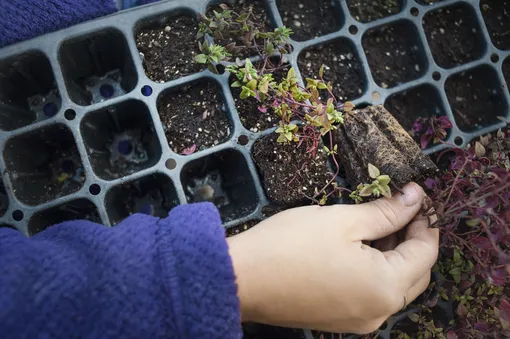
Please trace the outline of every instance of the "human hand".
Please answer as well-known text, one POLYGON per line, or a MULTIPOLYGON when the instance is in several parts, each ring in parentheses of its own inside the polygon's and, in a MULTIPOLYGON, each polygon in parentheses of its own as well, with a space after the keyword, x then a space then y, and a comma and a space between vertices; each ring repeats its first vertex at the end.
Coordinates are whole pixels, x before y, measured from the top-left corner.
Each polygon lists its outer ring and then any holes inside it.
POLYGON ((425 290, 429 283, 431 269, 438 256, 439 230, 427 228, 432 220, 418 214, 425 196, 423 190, 417 184, 409 184, 391 199, 383 199, 360 205, 341 205, 322 207, 314 206, 292 209, 273 216, 249 231, 228 239, 236 276, 243 320, 282 326, 317 329, 323 331, 357 333, 361 334, 373 332, 389 317, 404 307, 404 295, 408 304, 425 290), (395 233, 407 226, 404 241, 399 244, 395 233), (378 249, 365 245, 372 240, 378 249))

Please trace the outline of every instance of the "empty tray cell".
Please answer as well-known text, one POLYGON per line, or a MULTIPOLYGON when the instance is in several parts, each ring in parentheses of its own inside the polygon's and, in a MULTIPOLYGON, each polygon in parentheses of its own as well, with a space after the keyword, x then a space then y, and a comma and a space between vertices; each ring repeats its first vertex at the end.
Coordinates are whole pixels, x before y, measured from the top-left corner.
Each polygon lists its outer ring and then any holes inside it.
POLYGON ((157 106, 160 118, 170 147, 174 152, 186 155, 215 146, 228 140, 231 134, 231 123, 227 116, 227 109, 222 91, 218 84, 213 79, 190 83, 167 91, 161 94, 157 102, 157 106))
POLYGON ((170 178, 160 173, 152 175, 117 186, 113 188, 107 193, 105 201, 106 209, 111 222, 114 226, 129 216, 138 213, 154 216, 162 218, 167 217, 170 210, 179 204, 175 187, 170 178))
POLYGON ((505 79, 507 84, 507 87, 510 91, 510 57, 508 57, 503 63, 502 68, 504 76, 505 79))
POLYGON ((295 143, 289 144, 277 143, 277 133, 273 133, 258 140, 255 144, 252 151, 252 156, 257 166, 261 180, 267 195, 272 202, 279 205, 298 205, 303 201, 310 201, 305 196, 312 196, 316 187, 319 191, 331 180, 333 175, 329 173, 327 157, 322 148, 319 148, 316 156, 312 159, 305 142, 298 147, 295 143))
POLYGON ((448 78, 445 85, 446 93, 456 121, 459 128, 466 132, 470 132, 500 122, 499 117, 508 117, 508 106, 503 93, 503 88, 496 71, 490 66, 484 65, 465 72, 455 74, 448 78))
POLYGON ((363 36, 362 43, 373 77, 376 83, 383 88, 394 87, 400 84, 414 80, 422 76, 425 72, 428 65, 424 54, 422 45, 418 35, 417 28, 410 21, 398 21, 398 22, 390 24, 370 30, 363 36), (401 33, 406 31, 406 35, 401 33))
MULTIPOLYGON (((229 9, 234 12, 234 18, 235 18, 242 13, 248 13, 251 7, 251 16, 249 20, 259 25, 259 31, 272 31, 277 27, 273 24, 266 6, 266 2, 258 0, 232 0, 223 2, 229 6, 229 9)), ((213 35, 214 41, 217 45, 226 46, 235 42, 238 47, 246 45, 245 39, 239 38, 239 34, 229 34, 228 30, 224 34, 216 36, 213 35)), ((240 49, 231 55, 234 60, 236 57, 245 58, 258 55, 257 47, 253 43, 250 49, 240 49)), ((216 4, 208 8, 207 15, 210 19, 214 17, 214 11, 222 13, 222 10, 218 4, 216 4)), ((260 46, 264 45, 264 39, 256 39, 256 44, 260 46)))
POLYGON ((7 210, 9 206, 9 201, 7 193, 4 185, 2 181, 0 181, 0 217, 4 215, 7 210))
POLYGON ((156 82, 162 83, 199 72, 203 70, 204 66, 195 62, 194 57, 200 53, 197 40, 198 24, 193 13, 174 12, 164 16, 159 17, 140 23, 136 33, 136 44, 147 76, 152 80, 156 82))
POLYGON ((403 6, 402 0, 375 0, 371 1, 361 0, 347 0, 347 5, 351 14, 356 20, 364 23, 387 17, 398 13, 402 10, 403 6))
POLYGON ((300 71, 303 78, 310 78, 317 79, 319 76, 319 71, 322 65, 325 65, 324 80, 333 84, 333 91, 337 98, 341 101, 353 100, 361 97, 366 87, 366 78, 356 50, 351 41, 344 39, 338 39, 325 44, 314 46, 303 51, 300 55, 298 61, 300 71))
POLYGON ((130 100, 113 107, 87 114, 81 124, 81 131, 94 172, 103 179, 110 180, 124 177, 155 165, 161 157, 161 147, 155 131, 151 116, 148 108, 142 101, 130 100))
POLYGON ((37 205, 73 193, 81 188, 85 180, 85 172, 71 131, 63 125, 51 125, 7 140, 4 152, 4 159, 6 163, 6 170, 11 180, 14 193, 19 200, 30 205, 37 205))
POLYGON ((425 84, 393 95, 388 98, 384 105, 389 112, 397 119, 404 128, 407 131, 419 142, 421 136, 426 130, 418 131, 413 131, 413 127, 418 119, 426 123, 426 119, 431 122, 429 118, 437 117, 446 115, 438 90, 431 85, 425 84))
POLYGON ((297 41, 303 41, 308 40, 340 30, 344 23, 344 15, 337 0, 316 0, 312 1, 300 0, 277 0, 277 5, 284 25, 291 28, 294 34, 290 37, 297 41))
POLYGON ((78 199, 65 204, 60 205, 34 214, 30 220, 28 226, 28 231, 31 236, 44 230, 49 227, 66 221, 79 220, 88 220, 97 223, 101 223, 101 219, 95 205, 87 199, 78 199))
POLYGON ((224 222, 247 216, 255 210, 259 201, 254 182, 251 176, 249 168, 245 158, 240 152, 233 150, 225 150, 220 152, 194 161, 186 165, 181 174, 181 182, 183 183, 187 199, 191 203, 208 201, 214 203, 219 210, 222 218, 224 222))
POLYGON ((485 22, 494 45, 499 49, 506 50, 510 49, 510 0, 480 0, 480 6, 485 22))
POLYGON ((30 124, 38 120, 42 120, 55 116, 59 111, 61 107, 61 100, 50 63, 46 56, 39 52, 29 52, 29 53, 18 55, 9 59, 0 61, 0 129, 6 131, 10 131, 30 124))
POLYGON ((485 44, 477 18, 475 11, 469 4, 463 3, 459 3, 451 6, 444 7, 426 14, 423 20, 423 25, 435 62, 441 67, 446 68, 450 68, 479 59, 483 54, 485 50, 485 44))
POLYGON ((133 90, 137 82, 137 73, 125 38, 121 32, 114 29, 108 29, 69 40, 64 43, 60 51, 60 60, 68 91, 71 98, 75 103, 85 106, 111 99, 125 94, 133 90))

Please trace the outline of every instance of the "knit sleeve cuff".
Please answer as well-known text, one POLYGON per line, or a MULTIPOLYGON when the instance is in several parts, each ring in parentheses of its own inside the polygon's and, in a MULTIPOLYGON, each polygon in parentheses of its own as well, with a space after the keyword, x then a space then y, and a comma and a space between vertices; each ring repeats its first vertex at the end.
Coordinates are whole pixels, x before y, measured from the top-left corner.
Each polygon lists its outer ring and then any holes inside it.
POLYGON ((179 206, 172 210, 168 218, 160 220, 158 230, 159 252, 163 276, 166 281, 166 294, 172 299, 170 304, 174 309, 172 313, 176 315, 175 321, 180 333, 180 338, 236 339, 242 337, 240 310, 234 271, 218 210, 210 203, 179 206))

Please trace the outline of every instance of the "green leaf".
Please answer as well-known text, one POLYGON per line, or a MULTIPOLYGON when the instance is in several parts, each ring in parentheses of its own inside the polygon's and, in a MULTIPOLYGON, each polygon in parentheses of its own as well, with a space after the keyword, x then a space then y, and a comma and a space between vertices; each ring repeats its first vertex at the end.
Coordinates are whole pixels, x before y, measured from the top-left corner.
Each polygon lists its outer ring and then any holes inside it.
POLYGON ((288 127, 287 125, 289 131, 296 131, 298 130, 298 126, 295 124, 291 124, 293 123, 289 124, 288 123, 288 127))
POLYGON ((391 179, 388 175, 381 175, 377 177, 377 179, 381 185, 388 185, 390 183, 391 179))
POLYGON ((247 83, 246 86, 247 87, 251 90, 253 91, 257 88, 257 84, 258 84, 257 80, 253 79, 247 83))
POLYGON ((202 64, 206 64, 208 61, 208 59, 206 55, 204 54, 200 54, 196 56, 195 56, 194 60, 198 63, 202 64))
POLYGON ((384 197, 391 198, 392 196, 391 190, 388 185, 378 185, 378 188, 380 192, 384 197))
POLYGON ((373 187, 371 185, 367 185, 363 187, 364 188, 360 190, 359 195, 362 197, 368 197, 372 195, 373 191, 373 187))
POLYGON ((414 313, 412 313, 408 315, 409 319, 413 322, 415 322, 415 323, 419 321, 420 318, 418 314, 414 313))
POLYGON ((292 81, 290 80, 295 79, 296 75, 295 70, 292 66, 288 72, 287 77, 287 81, 292 81))
POLYGON ((322 82, 320 82, 317 84, 317 88, 320 90, 323 90, 328 88, 327 85, 322 82))
POLYGON ((481 224, 481 220, 477 218, 475 219, 473 219, 466 221, 466 225, 470 227, 475 227, 481 224))
POLYGON ((325 67, 325 66, 326 65, 322 64, 319 71, 319 77, 322 78, 323 78, 325 67))
POLYGON ((286 143, 288 142, 284 134, 280 134, 277 140, 278 143, 286 143))
POLYGON ((375 179, 381 175, 379 169, 373 165, 369 163, 368 166, 368 171, 370 178, 375 179))
POLYGON ((486 152, 486 150, 484 146, 479 142, 477 141, 475 144, 475 153, 478 157, 482 157, 485 156, 486 152))
POLYGON ((454 280, 457 284, 460 283, 461 277, 461 268, 457 267, 455 267, 449 271, 449 273, 453 278, 454 280))
POLYGON ((240 95, 240 98, 243 99, 243 100, 253 96, 254 98, 256 93, 249 88, 245 86, 243 86, 242 89, 242 91, 240 95))
POLYGON ((232 83, 231 87, 235 88, 239 88, 242 87, 242 83, 239 81, 234 81, 236 82, 232 83))

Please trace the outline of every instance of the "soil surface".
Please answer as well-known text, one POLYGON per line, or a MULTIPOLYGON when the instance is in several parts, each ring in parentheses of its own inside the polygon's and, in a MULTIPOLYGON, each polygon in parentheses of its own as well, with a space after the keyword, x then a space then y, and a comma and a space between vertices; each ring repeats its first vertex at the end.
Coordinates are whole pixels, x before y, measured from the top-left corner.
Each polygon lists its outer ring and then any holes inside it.
POLYGON ((465 4, 461 4, 439 9, 427 14, 423 20, 423 25, 434 59, 438 65, 444 68, 451 68, 455 66, 473 61, 481 57, 484 51, 484 41, 480 34, 479 26, 475 15, 469 5, 465 4))
POLYGON ((322 149, 319 150, 315 158, 311 159, 309 154, 306 153, 306 148, 304 144, 297 148, 297 143, 285 144, 280 144, 276 141, 277 135, 273 133, 256 142, 252 154, 254 160, 257 166, 266 192, 270 200, 277 204, 291 204, 296 203, 307 198, 303 194, 313 196, 315 188, 321 189, 328 183, 331 178, 328 174, 327 157, 322 149))
POLYGON ((400 12, 402 8, 401 0, 374 0, 370 1, 362 0, 347 0, 348 7, 351 14, 356 20, 364 23, 369 22, 396 14, 400 12))
POLYGON ((251 220, 253 221, 249 221, 243 224, 226 230, 226 236, 229 237, 234 236, 246 231, 260 223, 260 221, 256 220, 251 220))
POLYGON ((341 19, 340 9, 335 6, 336 1, 326 0, 316 0, 312 1, 298 0, 278 0, 277 4, 284 25, 291 28, 295 33, 290 37, 297 41, 305 41, 337 31, 341 28, 341 19))
POLYGON ((444 109, 442 106, 441 100, 437 92, 434 88, 425 85, 411 89, 407 91, 398 93, 388 98, 383 106, 394 116, 406 131, 411 132, 413 125, 417 118, 423 117, 424 118, 431 117, 435 115, 444 115, 444 109))
MULTIPOLYGON (((261 112, 259 109, 260 104, 255 98, 241 99, 240 100, 241 88, 231 88, 231 89, 235 104, 237 110, 241 121, 244 127, 255 133, 260 132, 278 125, 280 120, 278 116, 269 107, 266 112, 261 112)), ((280 81, 285 77, 290 67, 287 63, 286 65, 282 65, 282 69, 272 73, 275 80, 280 81)), ((232 76, 229 82, 232 83, 236 80, 232 76)))
POLYGON ((369 31, 364 37, 362 42, 374 80, 380 86, 384 88, 392 87, 418 78, 424 73, 426 64, 422 49, 416 36, 413 32, 415 28, 412 24, 404 22, 389 25, 369 31), (402 32, 407 32, 407 34, 402 34, 402 32))
POLYGON ((510 0, 481 0, 480 4, 483 16, 494 44, 497 48, 505 50, 510 49, 510 28, 509 24, 510 20, 510 0))
POLYGON ((450 77, 447 81, 445 85, 446 92, 456 121, 459 128, 467 132, 473 131, 500 121, 497 116, 506 114, 502 110, 505 104, 499 88, 497 79, 495 74, 487 68, 478 68, 473 71, 456 74, 450 77))
POLYGON ((180 92, 174 92, 164 93, 158 101, 157 105, 158 110, 169 145, 175 153, 187 153, 190 149, 195 147, 197 151, 203 150, 227 141, 231 133, 231 124, 226 115, 226 107, 224 103, 220 88, 213 82, 201 82, 182 87, 180 92))
POLYGON ((195 73, 200 72, 204 67, 194 61, 194 57, 200 53, 196 39, 198 25, 195 19, 189 16, 179 16, 168 21, 167 25, 160 27, 146 28, 141 30, 136 37, 137 47, 140 53, 147 76, 152 80, 156 82, 162 83, 195 73))
POLYGON ((510 58, 507 58, 503 63, 502 68, 503 72, 507 85, 508 88, 510 88, 510 58))
POLYGON ((348 42, 342 40, 338 40, 331 43, 310 48, 302 52, 299 57, 298 63, 301 74, 304 79, 309 78, 317 79, 319 75, 319 71, 322 65, 325 64, 324 79, 326 82, 331 81, 333 85, 333 92, 340 101, 354 100, 362 96, 365 88, 365 77, 357 55, 355 51, 348 42))
MULTIPOLYGON (((275 28, 272 24, 266 7, 263 1, 255 0, 236 0, 233 5, 226 1, 224 1, 229 7, 233 11, 238 14, 244 11, 248 10, 249 6, 252 6, 252 12, 254 16, 250 19, 256 24, 261 25, 260 30, 263 31, 271 31, 275 28)), ((241 46, 245 43, 236 36, 226 36, 222 39, 214 39, 215 43, 224 46, 236 41, 237 46, 241 46)), ((243 50, 232 57, 235 61, 235 57, 245 58, 257 55, 257 52, 253 50, 243 50)), ((207 14, 210 17, 214 16, 213 10, 220 11, 222 10, 219 6, 214 6, 208 9, 207 14)), ((265 42, 261 39, 257 40, 257 45, 263 46, 265 42)))

